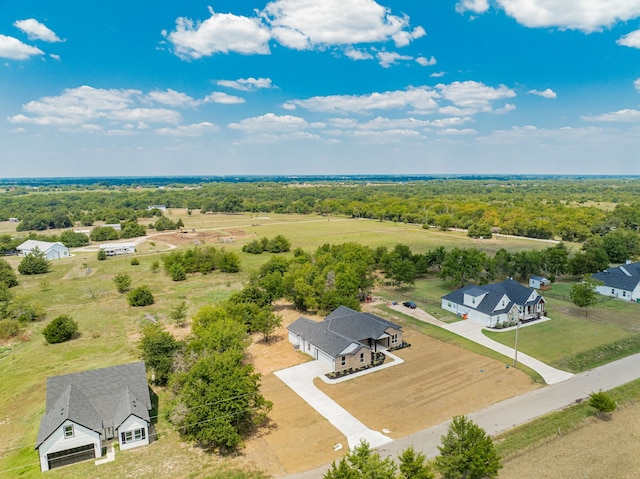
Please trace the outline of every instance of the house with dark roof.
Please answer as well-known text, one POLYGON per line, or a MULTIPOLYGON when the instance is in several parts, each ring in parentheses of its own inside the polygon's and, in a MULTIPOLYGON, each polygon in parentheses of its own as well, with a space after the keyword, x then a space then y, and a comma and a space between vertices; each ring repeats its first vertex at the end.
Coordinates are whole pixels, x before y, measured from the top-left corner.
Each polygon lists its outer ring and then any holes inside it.
POLYGON ((41 421, 36 447, 39 453, 41 470, 46 471, 53 468, 103 456, 103 448, 117 443, 121 451, 149 444, 150 411, 152 407, 144 362, 134 363, 47 378, 46 411, 41 421))
POLYGON ((545 299, 535 289, 524 286, 511 278, 499 283, 478 286, 474 285, 467 286, 441 297, 441 308, 464 318, 480 322, 489 327, 494 327, 499 323, 519 320, 524 321, 540 318, 545 315, 545 299))
POLYGON ((640 262, 632 263, 610 268, 592 275, 593 278, 603 282, 604 284, 596 287, 596 292, 602 295, 633 301, 640 301, 640 262))
POLYGON ((341 305, 322 321, 314 321, 305 317, 301 317, 288 326, 289 340, 295 348, 305 353, 327 365, 335 372, 351 369, 356 369, 371 365, 377 352, 396 346, 400 346, 403 341, 401 326, 388 321, 369 313, 358 312, 341 305))

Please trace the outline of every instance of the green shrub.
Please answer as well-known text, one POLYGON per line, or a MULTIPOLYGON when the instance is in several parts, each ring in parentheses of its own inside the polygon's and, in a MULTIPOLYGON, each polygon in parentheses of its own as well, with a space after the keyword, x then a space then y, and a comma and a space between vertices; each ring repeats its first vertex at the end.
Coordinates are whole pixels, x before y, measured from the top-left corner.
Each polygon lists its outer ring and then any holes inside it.
POLYGON ((78 331, 78 324, 67 315, 61 315, 52 320, 44 329, 42 333, 48 343, 52 344, 64 342, 72 338, 74 334, 78 331))
POLYGON ((177 264, 173 264, 175 265, 172 265, 169 271, 170 278, 174 281, 182 281, 186 280, 186 273, 185 268, 181 266, 183 265, 177 264))
POLYGON ((21 331, 22 327, 21 323, 17 320, 13 319, 4 319, 0 321, 0 339, 7 340, 18 335, 21 331))
POLYGON ((131 286, 132 281, 129 275, 125 273, 118 273, 113 279, 114 282, 119 293, 123 293, 129 290, 131 286))
POLYGON ((602 391, 598 391, 600 392, 590 394, 590 398, 589 405, 595 409, 598 417, 606 417, 615 410, 617 406, 615 400, 607 393, 602 391))
POLYGON ((128 295, 128 301, 129 305, 136 307, 146 306, 150 305, 154 303, 154 298, 151 292, 147 286, 141 286, 131 291, 128 295))
POLYGON ((132 258, 130 262, 130 263, 132 266, 136 266, 140 264, 139 260, 136 258, 132 258))
POLYGON ((97 259, 100 261, 106 260, 107 258, 106 252, 104 250, 100 249, 97 254, 97 259))
POLYGON ((48 272, 50 269, 50 262, 46 259, 45 255, 36 248, 33 252, 28 254, 20 263, 18 267, 19 274, 28 275, 43 274, 48 272))

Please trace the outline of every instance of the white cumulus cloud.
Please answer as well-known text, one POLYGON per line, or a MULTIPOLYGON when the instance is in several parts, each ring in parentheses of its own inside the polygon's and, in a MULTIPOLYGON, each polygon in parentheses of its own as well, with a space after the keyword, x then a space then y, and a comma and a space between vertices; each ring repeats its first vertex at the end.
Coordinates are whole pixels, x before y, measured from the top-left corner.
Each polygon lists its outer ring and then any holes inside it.
POLYGON ((168 89, 165 91, 160 91, 158 90, 150 92, 147 97, 150 101, 174 107, 192 107, 196 106, 200 103, 188 95, 184 93, 176 91, 172 89, 168 89))
POLYGON ((478 14, 486 12, 489 8, 489 4, 488 0, 462 0, 456 4, 455 9, 457 13, 463 13, 467 11, 471 11, 478 14))
POLYGON ((632 109, 624 109, 617 111, 613 112, 609 112, 604 114, 592 116, 586 116, 582 117, 583 120, 597 122, 636 122, 640 121, 640 110, 632 109))
POLYGON ((640 30, 636 30, 618 39, 616 43, 620 45, 635 48, 640 48, 640 30))
POLYGON ((20 123, 47 126, 78 126, 100 122, 111 123, 134 123, 143 122, 166 123, 178 123, 181 118, 180 113, 172 109, 160 108, 148 108, 141 105, 149 101, 141 91, 133 89, 102 89, 85 86, 64 90, 61 95, 45 97, 27 103, 22 106, 23 113, 12 116, 7 119, 12 123, 20 123))
POLYGON ((209 102, 221 104, 238 104, 245 103, 245 100, 243 98, 236 96, 227 94, 223 92, 213 92, 206 97, 205 97, 204 101, 209 102))
POLYGON ((271 78, 256 78, 250 77, 248 78, 242 78, 235 80, 218 80, 215 82, 217 85, 242 91, 253 91, 261 89, 265 89, 274 88, 271 78))
POLYGON ((542 91, 541 91, 534 89, 528 91, 527 93, 530 94, 540 96, 547 99, 552 99, 557 98, 557 96, 556 92, 549 88, 546 89, 542 91))
POLYGON ((271 37, 268 28, 262 24, 259 18, 252 18, 231 14, 217 13, 210 9, 211 17, 202 22, 183 17, 177 17, 175 30, 166 34, 166 38, 173 44, 175 54, 184 59, 196 59, 205 56, 210 56, 216 53, 267 54, 271 52, 268 43, 271 37))
POLYGON ((43 51, 36 47, 28 45, 13 37, 0 34, 0 57, 5 58, 19 60, 24 60, 36 55, 44 55, 43 51))
POLYGON ((273 113, 268 113, 264 115, 245 119, 239 122, 228 124, 229 128, 240 130, 247 132, 260 132, 281 133, 305 130, 311 126, 307 121, 300 117, 289 115, 276 115, 273 113))
POLYGON ((213 123, 207 122, 202 122, 200 123, 187 125, 183 125, 173 128, 169 127, 161 128, 154 130, 156 134, 164 136, 166 135, 180 137, 194 137, 203 135, 203 134, 215 132, 219 131, 219 127, 213 123))
POLYGON ((418 57, 414 60, 422 66, 432 66, 437 64, 435 57, 431 56, 430 58, 422 57, 418 57))
POLYGON ((349 45, 344 51, 345 56, 355 61, 362 60, 370 60, 374 58, 372 54, 371 54, 365 50, 357 49, 349 45))
POLYGON ((313 97, 305 100, 293 100, 282 106, 290 110, 300 107, 313 111, 350 113, 369 113, 376 110, 386 110, 410 108, 420 111, 433 111, 439 107, 434 98, 440 97, 437 92, 427 87, 373 93, 366 95, 338 95, 313 97))
POLYGON ((458 107, 480 111, 492 111, 491 102, 504 99, 516 97, 516 92, 502 84, 497 88, 488 86, 480 82, 472 81, 457 82, 457 81, 450 84, 440 84, 436 85, 436 89, 448 100, 458 107))
POLYGON ((421 26, 410 29, 408 17, 392 15, 391 11, 372 0, 277 0, 267 4, 261 15, 271 27, 273 36, 283 45, 298 50, 311 49, 319 47, 352 45, 362 43, 382 42, 392 39, 398 47, 405 46, 415 39, 427 34, 421 26))
POLYGON ((509 16, 513 17, 520 23, 528 27, 557 27, 563 29, 573 29, 588 32, 598 31, 605 27, 609 27, 620 21, 626 21, 640 16, 640 0, 496 0, 509 16))
POLYGON ((35 19, 29 17, 29 19, 14 21, 14 26, 26 33, 30 41, 31 40, 40 40, 53 43, 63 41, 50 29, 46 26, 35 19))
POLYGON ((640 78, 639 78, 634 81, 634 86, 637 91, 640 92, 640 78))
POLYGON ((408 61, 413 60, 413 56, 403 55, 396 52, 392 52, 382 51, 383 52, 378 52, 376 56, 380 65, 384 68, 388 68, 393 65, 398 63, 400 61, 408 61))

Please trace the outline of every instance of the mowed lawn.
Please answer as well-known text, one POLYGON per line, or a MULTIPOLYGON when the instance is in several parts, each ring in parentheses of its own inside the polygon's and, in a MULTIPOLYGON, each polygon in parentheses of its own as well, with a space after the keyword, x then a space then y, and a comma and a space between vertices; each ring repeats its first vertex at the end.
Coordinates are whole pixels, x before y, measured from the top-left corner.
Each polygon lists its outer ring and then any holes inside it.
MULTIPOLYGON (((607 346, 625 339, 632 340, 638 337, 640 326, 638 319, 640 312, 640 304, 602 298, 598 304, 586 311, 573 305, 569 298, 570 284, 556 284, 551 291, 541 292, 547 301, 547 314, 552 320, 519 329, 518 346, 519 350, 553 366, 578 372, 594 365, 585 363, 584 367, 571 366, 571 360, 581 354, 596 351, 607 346)), ((503 332, 484 330, 487 336, 503 344, 513 347, 515 342, 515 330, 503 332)))
MULTIPOLYGON (((241 246, 256 237, 282 235, 290 239, 293 248, 300 247, 311 252, 324 243, 356 242, 373 247, 383 245, 391 248, 398 243, 406 244, 417 254, 439 246, 452 247, 478 247, 490 253, 502 247, 512 251, 547 248, 549 243, 520 239, 469 240, 463 233, 426 230, 417 225, 333 217, 282 215, 227 215, 188 213, 184 211, 169 211, 172 219, 183 218, 186 230, 217 232, 223 241, 213 239, 206 244, 238 253, 243 270, 237 274, 192 275, 184 282, 174 282, 161 271, 153 274, 150 264, 161 259, 161 252, 175 246, 182 248, 203 245, 201 241, 181 240, 177 232, 155 236, 140 246, 139 266, 132 266, 127 256, 98 262, 95 251, 72 251, 73 257, 52 262, 52 271, 45 275, 19 278, 20 285, 10 290, 15 296, 37 304, 46 311, 46 320, 30 325, 21 340, 0 344, 0 472, 6 471, 4 477, 40 477, 35 444, 40 420, 45 410, 46 377, 126 363, 140 359, 137 345, 142 328, 152 318, 163 324, 169 324, 167 316, 172 306, 186 300, 189 318, 203 305, 216 304, 244 286, 249 271, 267 261, 271 255, 252 255, 241 252, 241 246), (57 345, 47 345, 40 333, 46 324, 60 314, 68 314, 79 323, 79 336, 71 341, 57 345), (126 295, 117 293, 113 280, 114 275, 125 272, 131 276, 134 287, 146 284, 155 295, 155 305, 134 309, 127 304, 126 295)), ((176 434, 165 433, 163 441, 141 453, 126 453, 140 459, 140 465, 134 469, 135 477, 199 477, 213 474, 213 470, 193 469, 194 462, 215 469, 214 455, 204 460, 202 453, 179 440, 176 434), (175 467, 161 473, 163 461, 170 456, 175 467)), ((93 463, 76 467, 69 467, 47 473, 53 478, 95 476, 93 463)), ((128 459, 121 454, 114 464, 102 466, 98 471, 116 471, 111 477, 123 477, 128 459)), ((0 231, 14 232, 15 224, 2 223, 0 231)), ((8 257, 10 263, 16 269, 20 258, 8 257)), ((434 286, 439 280, 427 288, 435 289, 448 286, 434 286)), ((160 401, 161 414, 166 410, 160 401)))

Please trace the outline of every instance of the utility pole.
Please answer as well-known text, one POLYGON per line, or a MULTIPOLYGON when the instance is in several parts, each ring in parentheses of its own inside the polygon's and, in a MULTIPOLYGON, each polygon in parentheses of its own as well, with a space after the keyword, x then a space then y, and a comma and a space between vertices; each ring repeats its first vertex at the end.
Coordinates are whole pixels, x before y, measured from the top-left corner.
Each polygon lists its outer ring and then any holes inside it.
POLYGON ((515 352, 513 365, 514 369, 517 365, 518 347, 518 339, 519 329, 521 321, 518 319, 516 327, 515 342, 515 352))

